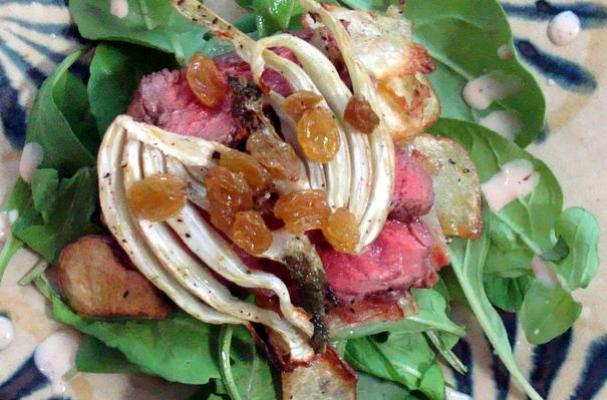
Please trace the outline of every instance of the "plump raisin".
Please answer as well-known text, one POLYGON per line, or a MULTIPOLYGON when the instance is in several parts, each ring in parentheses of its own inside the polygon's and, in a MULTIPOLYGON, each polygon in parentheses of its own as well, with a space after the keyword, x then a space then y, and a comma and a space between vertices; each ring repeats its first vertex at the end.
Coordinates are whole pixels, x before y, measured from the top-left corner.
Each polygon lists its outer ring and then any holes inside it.
POLYGON ((130 208, 134 215, 140 218, 155 222, 163 221, 177 214, 185 205, 187 198, 187 189, 188 183, 184 180, 178 177, 166 174, 146 178, 133 184, 128 190, 127 195, 127 201, 130 208))
POLYGON ((310 91, 298 91, 287 97, 281 107, 282 111, 296 120, 299 120, 304 113, 308 110, 314 108, 317 104, 321 102, 323 98, 319 95, 310 91))
POLYGON ((222 103, 227 91, 227 86, 213 60, 200 53, 193 55, 188 64, 186 74, 186 78, 191 89, 202 104, 208 107, 217 107, 222 103))
POLYGON ((235 244, 250 254, 255 255, 260 255, 269 248, 272 243, 272 233, 265 223, 260 213, 253 211, 245 211, 236 213, 234 220, 232 231, 232 239, 235 244))
POLYGON ((209 204, 209 211, 213 225, 227 233, 231 232, 231 229, 236 213, 240 211, 247 211, 253 209, 253 194, 243 175, 238 173, 234 173, 223 167, 219 166, 208 171, 205 177, 205 185, 207 189, 207 197, 209 204))
POLYGON ((371 134, 376 129, 380 122, 379 118, 367 100, 358 96, 353 96, 350 100, 344 112, 344 118, 346 122, 359 131, 366 134, 371 134))
POLYGON ((322 228, 331 211, 328 205, 326 192, 319 190, 310 190, 306 191, 292 192, 280 197, 276 203, 274 209, 275 216, 281 219, 285 224, 285 228, 290 232, 296 234, 301 234, 307 231, 322 228))
POLYGON ((229 150, 222 153, 220 157, 220 166, 221 166, 235 173, 241 173, 244 177, 252 191, 254 195, 258 195, 264 192, 270 185, 270 175, 266 170, 255 158, 248 154, 235 150, 229 150))
POLYGON ((300 176, 300 161, 292 147, 287 143, 273 136, 262 134, 264 133, 255 132, 249 136, 246 145, 247 151, 258 161, 264 166, 273 178, 278 179, 288 179, 294 181, 298 180, 300 176))
POLYGON ((320 108, 315 108, 305 112, 297 124, 297 135, 298 141, 306 157, 310 160, 315 162, 324 163, 331 161, 338 151, 340 144, 340 138, 336 122, 334 118, 326 109, 320 108))
POLYGON ((327 218, 322 230, 326 240, 328 241, 335 250, 342 253, 353 254, 360 239, 360 234, 355 216, 345 208, 339 208, 327 218))

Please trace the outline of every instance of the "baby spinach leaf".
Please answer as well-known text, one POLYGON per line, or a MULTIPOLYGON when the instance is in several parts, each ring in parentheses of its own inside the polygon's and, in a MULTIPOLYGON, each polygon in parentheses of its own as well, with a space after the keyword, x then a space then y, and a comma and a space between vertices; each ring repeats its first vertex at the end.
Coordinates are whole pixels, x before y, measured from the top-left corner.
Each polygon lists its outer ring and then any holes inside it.
POLYGON ((266 400, 275 400, 280 398, 278 388, 268 361, 258 350, 249 332, 242 326, 224 325, 221 330, 219 351, 220 367, 221 374, 228 393, 233 400, 245 399, 266 400))
POLYGON ((346 361, 356 369, 383 379, 394 381, 404 385, 411 390, 420 390, 431 399, 444 399, 444 386, 442 386, 442 395, 437 395, 440 390, 441 384, 435 376, 423 385, 425 375, 435 362, 435 354, 422 334, 391 333, 356 339, 348 341, 345 354, 346 361), (387 339, 383 340, 386 335, 387 339))
POLYGON ((357 398, 361 400, 404 400, 402 399, 413 400, 418 398, 418 397, 409 392, 405 387, 397 383, 391 381, 380 379, 372 375, 364 373, 358 373, 357 398))
POLYGON ((54 294, 52 298, 53 317, 59 322, 69 325, 100 340, 106 345, 122 352, 129 362, 138 365, 143 372, 160 376, 169 381, 191 384, 205 384, 211 379, 220 377, 218 362, 216 358, 217 346, 216 338, 217 332, 216 328, 195 319, 183 312, 175 312, 165 319, 159 320, 135 320, 115 321, 90 319, 76 314, 54 294))
MULTIPOLYGON (((517 365, 508 340, 508 336, 504 326, 498 314, 491 304, 485 292, 483 282, 483 269, 489 245, 488 235, 484 233, 479 239, 471 240, 455 239, 450 246, 450 252, 452 267, 457 277, 463 291, 467 298, 470 307, 488 339, 513 378, 532 400, 541 400, 541 397, 527 381, 517 365)), ((489 221, 485 217, 486 224, 489 221)))
POLYGON ((90 111, 85 86, 68 71, 71 66, 82 54, 84 50, 80 50, 67 57, 43 83, 36 97, 28 121, 26 136, 26 142, 35 142, 41 145, 43 150, 43 162, 41 166, 58 169, 61 175, 70 175, 80 168, 95 165, 95 154, 98 143, 98 136, 90 111))
POLYGON ((98 201, 96 172, 91 168, 82 168, 72 177, 58 180, 58 171, 50 169, 38 170, 34 172, 33 181, 37 183, 33 191, 28 185, 20 181, 12 191, 29 197, 21 200, 19 211, 19 217, 12 227, 12 231, 14 235, 50 262, 54 262, 62 248, 83 235, 99 232, 100 228, 92 222, 92 217, 97 208, 98 201))
POLYGON ((574 300, 570 293, 563 289, 560 285, 548 283, 538 280, 534 280, 529 289, 522 305, 519 317, 522 326, 528 340, 532 344, 543 344, 564 333, 577 319, 581 313, 582 305, 574 300))
POLYGON ((131 45, 102 43, 95 48, 95 53, 90 66, 90 77, 87 88, 91 106, 91 111, 97 122, 98 131, 103 133, 118 114, 125 113, 141 78, 145 75, 163 68, 170 68, 174 66, 174 58, 166 53, 131 45))
POLYGON ((414 24, 414 40, 425 46, 437 64, 437 70, 429 76, 441 101, 443 117, 453 118, 470 121, 477 121, 491 112, 499 110, 508 111, 521 121, 521 128, 516 136, 516 143, 524 147, 534 140, 544 127, 546 105, 541 89, 531 74, 524 68, 515 54, 512 34, 505 14, 498 2, 493 0, 409 0, 406 5, 406 15, 414 24), (520 90, 507 98, 495 101, 487 110, 478 111, 473 109, 466 104, 460 95, 468 82, 483 75, 497 71, 508 77, 508 81, 517 82, 520 90), (504 45, 513 55, 505 59, 498 56, 498 49, 504 45))
POLYGON ((133 363, 129 362, 127 358, 119 350, 110 347, 106 345, 101 341, 89 335, 85 335, 79 347, 76 358, 76 366, 79 372, 102 373, 120 373, 141 372, 141 368, 133 363))
POLYGON ((193 23, 181 15, 172 6, 172 2, 164 0, 127 0, 128 6, 128 13, 123 19, 111 13, 111 2, 107 1, 87 0, 70 0, 69 5, 70 11, 82 36, 88 39, 97 40, 108 40, 132 43, 174 54, 179 63, 183 63, 192 55, 201 50, 204 44, 203 35, 207 30, 193 23))
POLYGON ((560 254, 563 259, 555 260, 551 264, 556 272, 564 281, 569 290, 574 290, 580 288, 586 288, 597 273, 599 265, 598 245, 600 228, 596 219, 592 214, 581 208, 575 207, 566 209, 559 218, 556 228, 556 232, 562 240, 557 242, 557 246, 561 243, 566 243, 568 252, 564 252, 561 248, 560 254))

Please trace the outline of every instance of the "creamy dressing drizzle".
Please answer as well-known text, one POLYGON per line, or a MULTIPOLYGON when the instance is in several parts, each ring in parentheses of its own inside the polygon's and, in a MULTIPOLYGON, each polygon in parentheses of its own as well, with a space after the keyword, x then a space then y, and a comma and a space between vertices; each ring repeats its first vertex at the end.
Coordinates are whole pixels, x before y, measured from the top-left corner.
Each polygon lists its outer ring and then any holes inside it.
POLYGON ((110 0, 110 13, 120 19, 125 18, 128 14, 129 10, 128 1, 126 0, 110 0))
POLYGON ((43 159, 43 149, 38 143, 32 142, 26 144, 23 149, 19 165, 19 173, 21 178, 26 182, 30 183, 34 171, 41 163, 43 159))
POLYGON ((447 400, 473 400, 473 398, 468 395, 454 390, 450 388, 446 388, 446 396, 447 400))
POLYGON ((529 160, 523 159, 511 161, 503 165, 500 172, 496 174, 489 180, 482 184, 482 191, 492 211, 498 212, 511 202, 517 199, 521 199, 532 193, 539 182, 540 177, 538 173, 534 171, 533 165, 529 160))
POLYGON ((14 327, 11 320, 8 318, 0 315, 0 351, 5 349, 12 343, 14 336, 14 327))
POLYGON ((479 77, 468 82, 463 89, 462 96, 463 100, 471 107, 479 110, 483 110, 490 106, 495 101, 499 101, 516 93, 520 88, 520 83, 516 78, 508 77, 502 72, 497 71, 479 77))
POLYGON ((498 111, 495 111, 479 119, 480 124, 497 133, 509 139, 513 139, 515 135, 522 127, 520 119, 510 112, 502 110, 498 111))
POLYGON ((511 58, 512 56, 512 52, 510 46, 511 45, 505 44, 499 47, 497 51, 498 57, 503 60, 506 60, 511 58))
POLYGON ((67 385, 64 379, 64 375, 70 371, 75 365, 76 354, 80 343, 81 337, 76 332, 66 331, 61 331, 48 336, 36 349, 34 355, 35 364, 39 371, 48 378, 51 383, 52 392, 56 395, 63 395, 67 390, 67 385))
POLYGON ((581 30, 581 23, 579 17, 571 11, 563 11, 555 16, 548 24, 547 32, 549 40, 554 44, 558 46, 564 46, 573 42, 579 34, 581 30))

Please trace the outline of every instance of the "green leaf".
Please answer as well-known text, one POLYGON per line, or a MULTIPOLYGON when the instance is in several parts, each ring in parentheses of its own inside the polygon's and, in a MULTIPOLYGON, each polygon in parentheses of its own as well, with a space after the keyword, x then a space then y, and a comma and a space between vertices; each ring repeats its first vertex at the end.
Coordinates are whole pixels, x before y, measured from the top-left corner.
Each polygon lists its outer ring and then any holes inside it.
POLYGON ((174 54, 178 61, 183 64, 193 54, 202 50, 204 44, 203 35, 207 30, 193 23, 181 15, 172 7, 171 1, 161 0, 128 0, 128 14, 122 19, 110 13, 110 1, 86 0, 70 0, 69 5, 71 14, 75 21, 82 36, 88 39, 97 40, 107 40, 127 42, 153 48, 162 51, 174 54))
MULTIPOLYGON (((471 309, 494 349, 514 379, 532 400, 541 400, 541 397, 530 384, 526 381, 525 377, 518 367, 515 360, 508 340, 508 336, 500 317, 491 304, 485 292, 483 282, 483 270, 489 245, 488 234, 483 234, 479 239, 471 240, 455 239, 450 246, 450 254, 453 268, 471 309)), ((486 223, 488 223, 488 219, 484 218, 486 223)), ((485 224, 485 230, 489 227, 485 224)))
POLYGON ((408 317, 399 321, 379 322, 368 324, 353 328, 348 328, 334 334, 332 338, 334 340, 354 339, 368 336, 383 332, 420 333, 429 330, 434 330, 447 332, 460 337, 465 336, 465 329, 451 321, 447 315, 447 302, 438 291, 431 289, 413 289, 411 292, 418 307, 418 313, 408 317))
POLYGON ((543 344, 562 334, 576 321, 580 314, 582 308, 581 304, 575 301, 569 292, 563 289, 560 285, 548 283, 539 280, 535 280, 530 287, 521 308, 519 319, 528 340, 532 344, 543 344))
POLYGON ((556 231, 557 235, 566 243, 568 250, 567 255, 561 250, 560 255, 565 256, 560 260, 554 260, 553 266, 555 271, 564 281, 569 290, 574 290, 580 288, 586 288, 597 273, 600 262, 599 263, 598 247, 600 228, 596 219, 593 215, 584 209, 575 207, 566 209, 562 214, 557 222, 556 231))
POLYGON ((85 335, 79 347, 76 358, 76 366, 79 372, 100 373, 122 373, 141 372, 141 368, 133 363, 129 362, 127 358, 119 350, 110 347, 106 345, 101 341, 89 335, 85 335))
POLYGON ((220 364, 223 380, 227 390, 233 400, 245 399, 266 400, 275 400, 280 398, 278 385, 279 380, 275 380, 268 361, 259 351, 247 329, 241 326, 224 325, 220 337, 220 364))
POLYGON ((253 0, 252 2, 253 10, 259 15, 270 20, 273 25, 280 29, 287 29, 290 25, 291 20, 293 17, 301 15, 304 11, 297 0, 253 0))
POLYGON ((103 43, 97 46, 90 67, 90 78, 88 84, 88 93, 91 105, 91 111, 96 119, 99 132, 105 132, 109 125, 117 115, 125 113, 137 88, 142 77, 149 73, 174 66, 174 59, 170 55, 153 50, 131 45, 103 43))
POLYGON ((357 395, 357 399, 362 400, 394 400, 415 399, 418 398, 411 393, 403 386, 394 382, 380 379, 369 374, 363 373, 358 373, 357 395))
POLYGON ((435 355, 431 348, 422 334, 391 333, 356 339, 348 341, 346 348, 345 358, 348 363, 356 369, 383 379, 394 381, 404 385, 411 390, 424 390, 424 393, 432 398, 438 398, 433 396, 437 387, 421 386, 426 373, 433 365, 435 361, 435 355))
POLYGON ((216 379, 220 377, 218 362, 216 358, 217 350, 216 336, 217 328, 199 321, 182 312, 177 312, 162 320, 142 320, 110 321, 89 319, 76 314, 56 296, 52 296, 53 316, 57 321, 71 326, 98 339, 108 346, 122 352, 128 361, 139 366, 143 372, 160 376, 169 381, 191 384, 205 384, 211 379, 216 379))
POLYGON ((95 156, 98 137, 94 122, 89 112, 89 107, 85 86, 68 71, 71 66, 82 55, 83 51, 79 50, 66 58, 44 82, 38 92, 28 119, 26 138, 26 142, 35 142, 41 145, 43 152, 43 167, 59 169, 60 174, 72 175, 80 168, 95 165, 95 156))
POLYGON ((31 181, 32 197, 34 203, 34 207, 42 216, 43 222, 48 223, 49 222, 56 206, 56 202, 59 192, 59 175, 57 169, 50 169, 38 169, 33 172, 31 181))
POLYGON ((406 5, 406 17, 410 19, 414 25, 414 40, 425 46, 437 64, 437 70, 429 77, 441 101, 443 117, 475 121, 493 111, 505 110, 511 113, 521 121, 521 128, 516 137, 516 143, 522 146, 530 144, 544 128, 546 106, 542 92, 532 75, 524 68, 516 55, 504 60, 498 56, 498 48, 504 44, 514 53, 513 37, 506 16, 498 2, 493 0, 409 0, 406 5), (507 76, 509 80, 518 81, 520 87, 519 91, 503 100, 496 101, 487 110, 479 111, 473 110, 465 103, 460 95, 467 82, 483 75, 497 71, 507 76))
POLYGON ((503 278, 493 275, 486 275, 484 285, 488 297, 495 306, 510 312, 516 312, 520 309, 532 279, 529 275, 526 275, 514 278, 503 278))
MULTIPOLYGON (((19 217, 12 227, 13 234, 51 263, 55 261, 59 253, 66 245, 84 235, 99 232, 100 228, 91 221, 93 215, 97 208, 98 202, 96 172, 90 168, 82 168, 73 177, 62 179, 53 191, 55 195, 46 199, 47 204, 58 205, 48 208, 40 198, 38 202, 44 206, 40 209, 35 209, 35 201, 29 199, 21 199, 21 206, 19 210, 19 217), (46 220, 43 219, 40 213, 46 213, 46 220)), ((55 185, 57 177, 57 172, 45 170, 35 175, 39 185, 33 193, 25 183, 18 183, 13 190, 21 198, 25 193, 29 196, 39 196, 50 192, 44 189, 55 185)))
POLYGON ((445 390, 446 388, 444 379, 442 371, 439 363, 435 362, 424 374, 421 381, 420 386, 418 390, 426 395, 427 398, 433 400, 440 400, 446 398, 445 390))

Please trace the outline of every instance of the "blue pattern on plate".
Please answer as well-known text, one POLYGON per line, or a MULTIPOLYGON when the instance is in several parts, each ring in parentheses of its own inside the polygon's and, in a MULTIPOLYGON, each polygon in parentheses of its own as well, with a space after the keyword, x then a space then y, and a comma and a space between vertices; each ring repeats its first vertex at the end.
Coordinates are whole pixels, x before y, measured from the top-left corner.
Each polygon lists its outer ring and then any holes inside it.
POLYGON ((586 353, 586 357, 584 369, 581 375, 576 388, 570 400, 583 400, 594 399, 607 380, 607 335, 604 335, 591 343, 586 353))
POLYGON ((460 374, 456 371, 454 371, 453 378, 454 376, 456 388, 459 392, 467 394, 471 396, 473 395, 473 382, 474 362, 471 351, 470 345, 466 339, 462 339, 457 343, 453 349, 454 354, 458 357, 467 368, 469 370, 464 374, 460 374))
POLYGON ((534 2, 533 5, 521 4, 515 4, 506 2, 502 2, 502 6, 509 16, 533 20, 550 20, 556 15, 564 11, 573 11, 580 19, 582 28, 586 29, 589 28, 602 27, 607 24, 607 7, 595 3, 587 2, 573 2, 553 4, 547 1, 540 0, 534 2))
POLYGON ((0 399, 5 400, 18 400, 31 394, 47 386, 50 382, 38 369, 35 364, 33 354, 16 372, 3 383, 0 386, 0 399))
POLYGON ((569 329, 566 333, 545 344, 541 345, 535 347, 533 353, 533 366, 530 376, 530 382, 542 397, 548 396, 557 375, 568 355, 573 335, 573 330, 569 329))
MULTIPOLYGON (((510 387, 510 374, 505 366, 499 358, 494 352, 491 352, 491 367, 496 386, 496 400, 505 400, 507 399, 510 387)), ((506 329, 510 345, 514 348, 517 332, 517 323, 516 314, 504 312, 500 312, 500 315, 506 329)))

